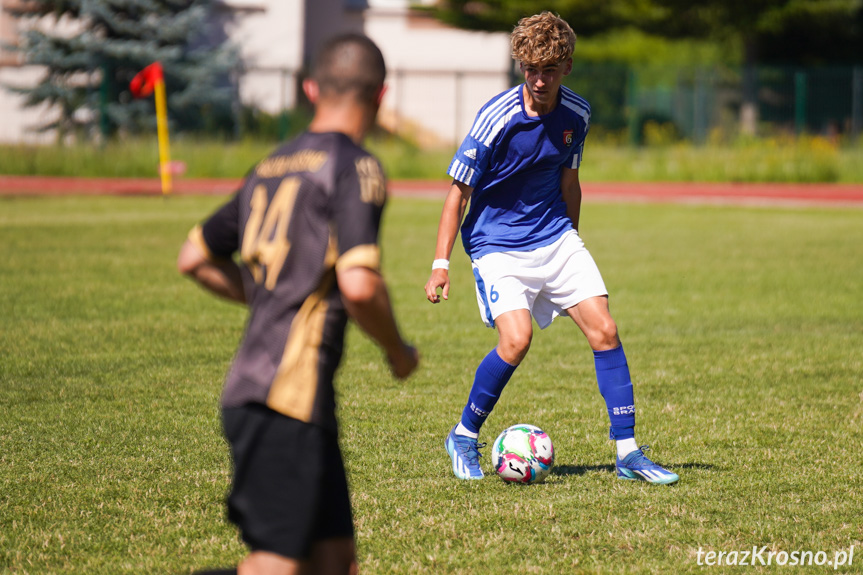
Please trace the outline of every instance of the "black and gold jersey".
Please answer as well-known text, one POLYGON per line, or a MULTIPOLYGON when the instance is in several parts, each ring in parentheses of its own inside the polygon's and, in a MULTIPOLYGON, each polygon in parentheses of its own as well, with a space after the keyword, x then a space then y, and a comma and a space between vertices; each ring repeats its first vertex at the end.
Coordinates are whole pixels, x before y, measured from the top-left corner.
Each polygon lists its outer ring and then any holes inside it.
POLYGON ((347 317, 336 282, 336 269, 358 266, 379 270, 378 232, 387 189, 379 161, 341 133, 305 133, 277 150, 254 168, 234 197, 189 235, 212 259, 240 257, 250 314, 245 333, 226 379, 221 402, 226 408, 258 402, 290 417, 336 430, 333 378, 341 358, 347 317))

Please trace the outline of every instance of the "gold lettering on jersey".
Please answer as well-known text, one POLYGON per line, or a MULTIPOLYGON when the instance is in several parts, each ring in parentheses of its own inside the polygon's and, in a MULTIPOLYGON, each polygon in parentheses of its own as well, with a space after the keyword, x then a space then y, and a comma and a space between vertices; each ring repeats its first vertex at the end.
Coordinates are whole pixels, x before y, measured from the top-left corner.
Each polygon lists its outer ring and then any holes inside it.
POLYGON ((367 156, 358 159, 355 163, 361 189, 361 200, 366 203, 370 203, 380 206, 384 204, 386 197, 386 186, 384 176, 379 163, 372 157, 367 156))
POLYGON ((267 191, 264 185, 259 185, 255 188, 250 202, 251 212, 246 225, 241 250, 241 257, 251 272, 255 282, 259 284, 264 280, 266 289, 270 290, 274 288, 291 246, 287 238, 289 224, 300 183, 299 178, 286 178, 281 184, 269 205, 267 201, 267 191))
POLYGON ((265 159, 257 166, 255 172, 258 177, 263 178, 281 177, 288 173, 307 172, 317 172, 328 159, 328 155, 325 151, 308 150, 304 150, 289 156, 276 156, 265 159))
POLYGON ((241 257, 252 274, 255 283, 260 283, 262 274, 256 246, 259 239, 259 235, 263 219, 267 206, 267 193, 266 188, 263 184, 259 184, 254 188, 250 202, 251 211, 246 223, 241 249, 241 257))

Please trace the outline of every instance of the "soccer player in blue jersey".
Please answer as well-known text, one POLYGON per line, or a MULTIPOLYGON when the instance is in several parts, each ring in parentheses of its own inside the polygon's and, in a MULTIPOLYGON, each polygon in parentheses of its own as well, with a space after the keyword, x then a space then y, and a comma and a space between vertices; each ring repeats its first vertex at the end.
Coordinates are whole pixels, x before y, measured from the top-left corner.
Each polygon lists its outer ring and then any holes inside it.
POLYGON ((526 82, 495 97, 482 108, 448 168, 453 182, 445 201, 439 225, 432 273, 424 289, 432 304, 448 298, 450 282, 448 272, 449 260, 460 226, 464 248, 471 258, 481 316, 487 326, 498 328, 499 344, 481 361, 460 421, 452 428, 445 442, 455 475, 461 479, 479 479, 484 476, 479 463, 479 431, 529 347, 533 336, 532 317, 542 330, 563 312, 583 331, 593 351, 598 384, 610 417, 610 435, 617 443, 617 477, 666 484, 677 482, 678 476, 649 460, 634 439, 635 413, 632 382, 615 321, 610 314, 606 287, 595 263, 578 234, 581 198, 578 172, 590 118, 590 104, 560 83, 570 73, 576 36, 566 21, 548 12, 521 19, 511 35, 512 55, 519 63, 526 82))

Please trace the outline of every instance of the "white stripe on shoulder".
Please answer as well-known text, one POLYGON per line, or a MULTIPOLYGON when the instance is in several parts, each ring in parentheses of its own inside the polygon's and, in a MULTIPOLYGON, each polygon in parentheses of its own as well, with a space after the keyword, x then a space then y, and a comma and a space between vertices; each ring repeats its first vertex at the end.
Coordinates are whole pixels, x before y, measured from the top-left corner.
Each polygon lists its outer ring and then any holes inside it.
POLYGON ((589 103, 582 97, 577 94, 572 90, 565 86, 561 86, 561 93, 564 98, 579 105, 583 107, 589 111, 590 107, 589 103))
POLYGON ((585 124, 589 124, 590 118, 590 110, 583 108, 564 99, 562 100, 562 104, 573 111, 577 114, 584 120, 585 124))
POLYGON ((561 87, 562 96, 561 101, 563 105, 582 117, 586 124, 589 124, 591 112, 588 102, 567 88, 561 87))
POLYGON ((586 99, 585 99, 566 86, 561 86, 561 92, 562 96, 568 99, 573 101, 578 102, 585 107, 588 108, 590 107, 586 99))
POLYGON ((517 100, 514 104, 507 109, 505 114, 499 117, 497 121, 492 125, 486 133, 482 134, 482 139, 478 138, 487 148, 495 138, 499 134, 514 115, 521 113, 521 106, 517 100))
POLYGON ((497 100, 486 108, 477 118, 473 126, 470 134, 476 139, 480 139, 482 134, 486 133, 489 126, 496 124, 501 115, 505 115, 510 108, 514 105, 518 106, 519 98, 518 92, 522 87, 519 85, 502 94, 497 100))

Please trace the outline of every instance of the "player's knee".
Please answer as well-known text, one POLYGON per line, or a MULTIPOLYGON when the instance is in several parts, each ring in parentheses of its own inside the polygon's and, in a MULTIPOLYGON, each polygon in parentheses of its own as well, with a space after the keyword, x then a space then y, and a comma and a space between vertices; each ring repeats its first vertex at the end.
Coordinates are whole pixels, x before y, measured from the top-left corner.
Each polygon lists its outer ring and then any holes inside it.
POLYGON ((500 340, 498 351, 499 354, 504 361, 512 365, 517 365, 523 360, 529 350, 532 338, 532 331, 509 334, 500 340))
POLYGON ((612 349, 618 347, 620 344, 617 327, 613 319, 609 318, 596 326, 591 330, 589 343, 593 349, 598 351, 612 349))

